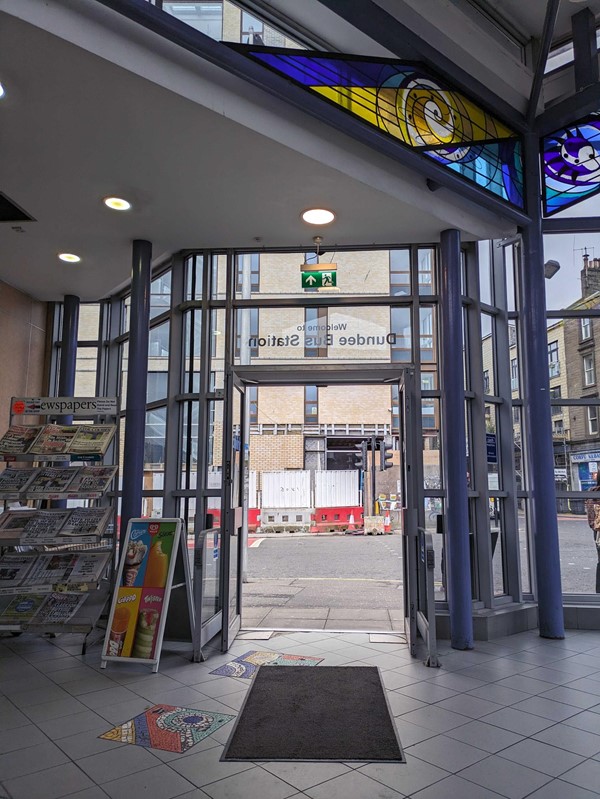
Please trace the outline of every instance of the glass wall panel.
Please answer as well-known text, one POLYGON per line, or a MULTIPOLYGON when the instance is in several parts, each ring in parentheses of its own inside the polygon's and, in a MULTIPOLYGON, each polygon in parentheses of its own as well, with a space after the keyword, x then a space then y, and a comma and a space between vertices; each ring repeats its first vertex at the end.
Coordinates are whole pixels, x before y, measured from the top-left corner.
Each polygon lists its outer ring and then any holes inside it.
POLYGON ((479 284, 479 293, 481 302, 488 305, 493 305, 492 283, 490 249, 490 241, 483 241, 478 243, 479 284))
POLYGON ((152 281, 151 285, 150 308, 150 320, 168 310, 171 303, 171 271, 167 271, 159 277, 152 281))
MULTIPOLYGON (((241 350, 247 345, 248 359, 252 365, 266 364, 301 363, 307 358, 319 362, 350 364, 354 362, 387 363, 393 362, 410 363, 412 359, 411 316, 411 307, 335 307, 312 308, 261 308, 258 317, 258 335, 250 335, 247 341, 240 341, 240 352, 236 355, 235 364, 241 363, 241 350)), ((427 332, 434 319, 432 309, 426 309, 424 313, 424 329, 423 340, 426 345, 431 345, 432 339, 427 332)), ((430 348, 428 357, 435 357, 430 348)), ((218 357, 216 350, 213 356, 218 357)))
POLYGON ((463 367, 463 384, 465 391, 470 390, 471 382, 471 372, 469 358, 469 339, 468 316, 468 311, 466 307, 463 307, 462 312, 462 330, 463 352, 462 369, 463 367))
POLYGON ((484 408, 486 432, 487 461, 488 483, 488 489, 493 492, 494 491, 502 490, 501 479, 500 461, 501 455, 499 443, 498 410, 496 404, 486 403, 484 408))
POLYGON ((497 395, 496 382, 496 362, 494 328, 495 320, 491 314, 481 313, 481 333, 482 339, 481 343, 482 353, 483 371, 484 393, 493 396, 497 395))
POLYGON ((223 0, 212 0, 208 2, 186 2, 186 0, 178 0, 174 3, 170 0, 163 0, 162 9, 167 13, 172 15, 182 22, 192 27, 205 35, 218 41, 222 39, 223 29, 223 0))
POLYGON ((225 312, 222 308, 211 312, 210 321, 211 351, 210 349, 211 361, 210 383, 209 390, 212 391, 219 390, 224 388, 224 367, 225 345, 225 312))
MULTIPOLYGON (((411 278, 411 269, 416 268, 419 285, 419 293, 425 295, 435 294, 436 248, 406 248, 397 250, 347 251, 320 253, 250 253, 237 256, 234 281, 237 299, 244 298, 259 300, 263 298, 319 296, 333 292, 338 296, 408 296, 414 289, 411 278), (311 271, 317 281, 314 286, 303 286, 302 271, 311 271), (325 273, 335 271, 335 287, 320 279, 319 272, 325 273), (310 265, 311 270, 302 270, 304 264, 310 265)), ((212 298, 225 299, 225 275, 224 256, 219 256, 216 283, 212 298)))
POLYGON ((236 298, 248 299, 254 294, 260 292, 260 267, 261 255, 257 253, 236 254, 235 261, 235 293, 236 298))
POLYGON ((524 471, 525 467, 525 459, 523 451, 523 439, 522 410, 521 406, 514 405, 512 409, 513 433, 516 486, 517 491, 521 491, 525 489, 524 471))
POLYGON ((146 412, 146 425, 144 447, 145 490, 162 490, 162 474, 164 470, 165 458, 166 408, 157 408, 146 412))
POLYGON ((421 400, 422 414, 423 471, 424 479, 424 487, 428 489, 442 488, 441 438, 440 431, 440 415, 439 400, 434 398, 424 398, 421 400))
MULTIPOLYGON (((546 263, 551 260, 559 262, 561 268, 545 281, 547 310, 557 310, 569 308, 580 301, 591 298, 598 289, 597 277, 600 267, 600 232, 571 235, 544 235, 544 259, 546 263)), ((592 216, 597 217, 597 198, 582 202, 568 211, 556 215, 558 216, 585 216, 585 206, 589 202, 593 209, 592 216)))
POLYGON ((465 429, 466 437, 465 442, 467 466, 467 485, 468 489, 473 489, 475 477, 473 473, 471 451, 472 453, 472 448, 471 444, 472 438, 472 404, 470 398, 465 401, 465 429))
POLYGON ((183 393, 198 393, 200 385, 201 347, 201 330, 202 311, 198 309, 192 309, 184 313, 184 367, 182 377, 183 383, 181 389, 183 393))
POLYGON ((202 300, 203 273, 203 256, 200 254, 195 254, 185 259, 185 300, 202 300))
POLYGON ((92 397, 96 395, 96 380, 98 364, 98 347, 84 347, 78 346, 77 348, 74 396, 87 397, 92 397))
POLYGON ((182 403, 181 408, 182 423, 179 453, 180 457, 180 466, 178 487, 184 489, 196 489, 198 458, 198 423, 199 401, 187 401, 182 403))
MULTIPOLYGON (((600 553, 594 542, 594 534, 587 522, 587 515, 583 512, 565 514, 560 512, 557 519, 559 534, 562 589, 564 594, 595 594, 600 593, 600 585, 598 581, 600 577, 600 553)), ((585 511, 583 499, 580 508, 585 511)))
POLYGON ((417 264, 419 295, 430 295, 435 293, 435 260, 436 252, 434 248, 418 248, 417 253, 417 264))
POLYGON ((131 298, 129 294, 123 301, 121 307, 121 319, 120 330, 121 334, 128 333, 130 324, 130 314, 131 298))
POLYGON ((444 500, 440 497, 426 497, 424 507, 425 529, 432 534, 432 539, 435 553, 434 576, 435 599, 441 601, 446 601, 445 559, 444 546, 444 535, 438 532, 438 515, 444 514, 444 500))
POLYGON ((190 559, 190 565, 192 568, 192 576, 194 575, 193 568, 193 559, 194 527, 196 508, 196 497, 182 497, 177 500, 177 516, 183 519, 183 527, 184 535, 187 534, 188 548, 190 559))
POLYGON ((208 460, 207 489, 217 489, 221 488, 222 482, 222 471, 221 467, 222 459, 223 431, 223 400, 210 400, 208 403, 208 437, 207 444, 208 460))
POLYGON ((100 336, 99 328, 100 312, 100 303, 81 303, 79 310, 79 316, 77 337, 78 341, 94 341, 99 340, 100 336))
MULTIPOLYGON (((553 421, 560 422, 553 432, 554 461, 556 488, 561 491, 586 491, 594 486, 596 473, 600 467, 600 434, 599 429, 600 405, 588 405, 552 406, 553 421)), ((583 513, 583 499, 572 499, 559 501, 558 511, 568 513, 583 513)))
POLYGON ((510 312, 516 310, 515 270, 516 263, 515 256, 515 250, 514 245, 503 247, 506 280, 507 298, 507 310, 510 312))
POLYGON ((121 399, 121 410, 125 410, 126 406, 127 392, 128 368, 128 356, 129 342, 125 341, 120 346, 120 368, 119 391, 121 399))
POLYGON ((264 46, 290 48, 302 48, 302 45, 288 34, 280 31, 272 25, 267 23, 254 13, 244 10, 238 5, 227 0, 162 0, 162 10, 214 40, 264 46))
POLYGON ((227 274, 227 258, 225 254, 213 255, 211 261, 211 274, 210 278, 211 294, 211 299, 216 300, 225 300, 226 296, 227 274))
POLYGON ((389 254, 390 262, 390 295, 394 296, 411 294, 411 253, 410 249, 406 248, 405 249, 391 250, 389 254))
POLYGON ((142 496, 142 517, 158 518, 163 516, 163 497, 142 496))
POLYGON ((527 500, 523 499, 519 499, 517 503, 518 529, 521 579, 521 585, 523 593, 532 593, 531 570, 531 549, 530 549, 526 515, 525 511, 527 500))
POLYGON ((494 596, 499 596, 506 593, 505 569, 504 562, 504 518, 503 507, 504 499, 497 498, 490 498, 489 505, 489 528, 491 539, 492 565, 494 596))
POLYGON ((420 334, 420 359, 422 364, 425 364, 437 362, 437 329, 436 318, 437 308, 433 306, 421 306, 419 310, 420 334))

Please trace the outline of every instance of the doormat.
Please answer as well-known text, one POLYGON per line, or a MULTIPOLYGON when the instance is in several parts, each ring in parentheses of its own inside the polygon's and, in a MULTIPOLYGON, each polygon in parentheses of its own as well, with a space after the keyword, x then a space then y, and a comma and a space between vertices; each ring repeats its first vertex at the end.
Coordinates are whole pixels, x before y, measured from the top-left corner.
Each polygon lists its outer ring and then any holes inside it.
POLYGON ((264 651, 250 651, 210 672, 212 674, 252 679, 258 668, 263 665, 292 666, 317 666, 324 658, 319 658, 264 651))
POLYGON ((167 705, 155 705, 141 714, 97 737, 104 739, 172 752, 183 753, 233 719, 236 716, 226 714, 167 705))
POLYGON ((294 667, 282 668, 263 666, 258 671, 221 758, 225 761, 367 761, 406 762, 388 706, 378 667, 327 666, 311 669, 294 667))

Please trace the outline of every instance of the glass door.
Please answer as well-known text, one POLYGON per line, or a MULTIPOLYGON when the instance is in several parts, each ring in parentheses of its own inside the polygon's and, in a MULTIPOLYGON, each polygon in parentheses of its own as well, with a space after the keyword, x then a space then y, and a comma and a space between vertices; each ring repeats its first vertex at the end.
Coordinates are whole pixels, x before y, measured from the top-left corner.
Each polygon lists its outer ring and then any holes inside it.
POLYGON ((248 450, 247 441, 246 404, 245 386, 231 371, 227 376, 226 387, 226 415, 223 440, 223 509, 224 513, 222 552, 223 619, 221 634, 221 647, 223 652, 227 652, 241 626, 241 602, 244 504, 246 463, 248 450))
POLYGON ((415 374, 413 369, 405 369, 399 381, 399 394, 401 457, 402 467, 401 472, 403 519, 403 573, 405 631, 411 654, 416 655, 417 623, 417 614, 419 603, 418 532, 418 527, 423 524, 423 512, 422 489, 423 483, 421 461, 417 456, 421 427, 421 421, 417 414, 417 406, 415 374))

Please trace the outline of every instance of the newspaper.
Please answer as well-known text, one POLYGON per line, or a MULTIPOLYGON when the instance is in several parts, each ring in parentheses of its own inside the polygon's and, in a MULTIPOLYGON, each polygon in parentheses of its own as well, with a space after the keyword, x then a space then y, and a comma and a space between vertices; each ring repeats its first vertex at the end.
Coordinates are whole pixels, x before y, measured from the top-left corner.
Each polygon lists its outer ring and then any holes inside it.
POLYGON ((32 514, 29 521, 25 526, 21 534, 20 543, 23 545, 38 545, 52 542, 57 536, 59 531, 71 513, 68 509, 57 509, 53 510, 38 511, 34 514, 32 514))
POLYGON ((28 483, 37 472, 37 468, 5 468, 0 474, 0 496, 5 499, 17 499, 21 493, 25 492, 28 483))
POLYGON ((0 611, 0 628, 3 626, 17 626, 22 623, 28 623, 33 619, 39 609, 47 599, 47 595, 31 594, 19 594, 14 597, 4 609, 0 611))
POLYGON ((104 455, 116 431, 116 425, 110 424, 104 424, 102 425, 81 425, 77 426, 77 433, 69 447, 69 453, 76 454, 93 454, 104 455))
POLYGON ((44 426, 34 444, 29 451, 34 454, 45 455, 54 455, 66 453, 77 432, 77 428, 69 425, 59 425, 49 424, 44 426))
POLYGON ((0 439, 0 454, 22 454, 27 453, 37 438, 43 426, 12 425, 0 439))
POLYGON ((76 475, 68 489, 69 494, 102 494, 108 489, 117 469, 117 466, 84 466, 79 468, 76 475))
POLYGON ((33 618, 35 624, 64 623, 70 620, 87 598, 85 594, 67 593, 52 593, 46 597, 45 601, 35 614, 33 618))
POLYGON ((0 558, 0 588, 10 588, 18 586, 25 578, 35 560, 35 556, 14 552, 6 554, 0 558))
POLYGON ((101 508, 91 507, 89 508, 77 508, 73 509, 65 523, 60 530, 60 536, 89 536, 94 535, 100 537, 104 533, 113 510, 111 507, 101 508))
POLYGON ((32 497, 39 496, 47 496, 66 493, 69 488, 71 483, 79 470, 79 468, 67 467, 63 468, 57 467, 46 467, 39 469, 27 487, 27 495, 32 497))

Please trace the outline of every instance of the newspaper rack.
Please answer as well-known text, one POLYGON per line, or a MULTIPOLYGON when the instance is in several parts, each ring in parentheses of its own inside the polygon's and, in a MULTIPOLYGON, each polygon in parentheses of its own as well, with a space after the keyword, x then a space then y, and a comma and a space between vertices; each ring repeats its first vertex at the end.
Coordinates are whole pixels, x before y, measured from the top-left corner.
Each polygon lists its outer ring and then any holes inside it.
MULTIPOLYGON (((6 520, 0 513, 0 553, 10 552, 48 554, 81 556, 104 553, 108 554, 107 562, 102 567, 97 579, 47 581, 43 583, 27 584, 27 577, 18 585, 12 587, 8 573, 8 587, 3 587, 0 578, 0 632, 61 633, 79 633, 84 635, 82 654, 86 652, 87 640, 107 605, 114 571, 117 521, 115 504, 109 499, 110 487, 117 478, 116 471, 102 491, 49 491, 42 494, 28 494, 27 484, 19 491, 0 493, 0 508, 3 501, 6 508, 9 500, 29 503, 30 507, 24 510, 27 517, 43 516, 42 508, 48 506, 51 500, 94 500, 88 507, 111 507, 108 523, 85 535, 60 535, 60 527, 55 533, 38 541, 22 540, 24 529, 1 529, 6 520), (32 501, 37 508, 31 508, 32 501)), ((72 416, 75 423, 84 422, 109 428, 108 440, 102 452, 51 453, 13 452, 0 453, 0 461, 38 468, 35 472, 58 463, 84 469, 86 465, 101 466, 116 458, 118 435, 118 402, 117 398, 69 397, 12 397, 10 409, 10 426, 28 428, 27 417, 36 417, 35 426, 42 427, 55 423, 66 415, 72 416)), ((34 482, 35 474, 28 483, 34 482)))

